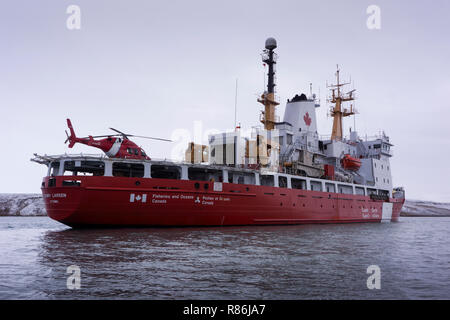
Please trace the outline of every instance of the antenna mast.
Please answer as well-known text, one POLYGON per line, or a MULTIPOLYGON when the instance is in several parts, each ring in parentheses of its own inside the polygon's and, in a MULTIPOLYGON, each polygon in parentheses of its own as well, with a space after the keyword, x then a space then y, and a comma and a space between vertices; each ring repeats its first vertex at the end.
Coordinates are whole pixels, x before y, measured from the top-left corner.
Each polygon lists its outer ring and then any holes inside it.
POLYGON ((235 95, 235 112, 234 123, 234 127, 236 130, 237 118, 237 100, 238 84, 238 78, 236 78, 235 95))
POLYGON ((330 114, 334 118, 333 123, 333 127, 332 131, 331 140, 342 140, 343 136, 343 129, 342 118, 355 114, 356 110, 354 110, 351 104, 350 109, 342 108, 342 102, 352 101, 355 99, 353 95, 356 89, 354 89, 347 93, 344 94, 343 95, 340 88, 350 83, 340 83, 340 72, 338 64, 336 73, 337 83, 338 84, 327 86, 332 92, 332 94, 330 102, 335 104, 335 106, 331 107, 330 114))
POLYGON ((268 38, 265 43, 265 49, 262 54, 262 59, 264 63, 268 65, 268 71, 267 78, 268 76, 267 90, 261 96, 257 101, 265 106, 264 110, 262 113, 260 121, 264 124, 264 128, 267 130, 273 130, 275 126, 275 107, 280 104, 275 98, 275 66, 277 58, 277 54, 273 51, 277 46, 276 40, 273 38, 268 38))

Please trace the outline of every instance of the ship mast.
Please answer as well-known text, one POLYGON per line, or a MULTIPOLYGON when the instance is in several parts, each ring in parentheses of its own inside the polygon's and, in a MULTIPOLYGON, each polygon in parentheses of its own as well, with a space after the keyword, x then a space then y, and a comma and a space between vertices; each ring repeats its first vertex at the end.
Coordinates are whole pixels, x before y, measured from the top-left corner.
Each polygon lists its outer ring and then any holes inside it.
POLYGON ((337 84, 328 86, 332 92, 330 102, 335 104, 335 106, 331 107, 330 114, 334 118, 332 131, 331 140, 342 140, 343 136, 343 129, 342 118, 355 114, 356 110, 353 109, 353 105, 350 106, 350 110, 346 109, 347 108, 342 109, 342 103, 345 102, 354 100, 353 92, 356 90, 351 90, 350 92, 343 94, 341 88, 350 83, 340 83, 340 73, 339 66, 337 66, 336 79, 337 77, 337 84))
POLYGON ((267 91, 264 92, 258 100, 258 102, 262 103, 265 107, 260 120, 264 125, 265 130, 273 130, 276 122, 275 117, 275 107, 280 104, 276 101, 275 94, 275 67, 277 56, 274 50, 277 46, 276 40, 273 38, 268 38, 265 43, 265 49, 262 54, 262 61, 268 65, 268 75, 267 91))

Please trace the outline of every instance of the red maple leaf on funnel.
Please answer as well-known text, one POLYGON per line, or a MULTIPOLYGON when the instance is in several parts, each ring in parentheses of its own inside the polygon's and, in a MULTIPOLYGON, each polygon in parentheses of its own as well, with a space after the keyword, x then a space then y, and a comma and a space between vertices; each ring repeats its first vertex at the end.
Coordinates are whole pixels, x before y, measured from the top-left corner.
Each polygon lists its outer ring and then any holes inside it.
POLYGON ((303 118, 306 125, 308 126, 312 125, 311 124, 312 119, 309 117, 309 113, 307 112, 303 118))

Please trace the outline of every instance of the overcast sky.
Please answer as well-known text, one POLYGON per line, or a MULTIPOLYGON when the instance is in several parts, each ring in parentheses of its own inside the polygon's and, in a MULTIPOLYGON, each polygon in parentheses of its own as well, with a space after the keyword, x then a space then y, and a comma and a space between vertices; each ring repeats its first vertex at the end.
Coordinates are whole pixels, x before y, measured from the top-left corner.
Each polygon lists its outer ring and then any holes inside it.
MULTIPOLYGON (((109 126, 134 134, 171 138, 182 129, 193 133, 195 121, 202 121, 202 131, 231 129, 234 124, 235 81, 238 77, 238 119, 244 128, 258 124, 260 106, 255 95, 263 90, 263 67, 260 54, 267 36, 278 40, 277 90, 282 102, 276 113, 282 118, 286 99, 302 92, 308 93, 310 81, 316 93, 320 93, 322 106, 318 111, 319 134, 331 134, 332 119, 327 117, 326 82, 333 82, 336 64, 340 65, 343 78, 353 80, 358 99, 355 104, 360 113, 356 118, 356 128, 363 137, 384 130, 395 146, 391 163, 394 185, 406 187, 407 198, 450 202, 449 164, 450 154, 450 18, 450 1, 335 1, 212 1, 125 1, 71 0, 35 1, 7 0, 0 3, 0 131, 3 143, 0 165, 0 193, 38 192, 45 168, 29 161, 33 154, 60 154, 66 152, 98 153, 95 149, 79 145, 70 150, 64 143, 67 116, 71 118, 78 136, 109 133, 109 126), (65 24, 69 16, 65 11, 70 4, 81 8, 81 30, 69 30, 65 24), (381 11, 381 29, 367 29, 367 6, 377 4, 381 11)), ((154 158, 170 157, 174 144, 145 140, 135 140, 154 158)), ((354 120, 347 118, 344 124, 347 133, 354 120)))

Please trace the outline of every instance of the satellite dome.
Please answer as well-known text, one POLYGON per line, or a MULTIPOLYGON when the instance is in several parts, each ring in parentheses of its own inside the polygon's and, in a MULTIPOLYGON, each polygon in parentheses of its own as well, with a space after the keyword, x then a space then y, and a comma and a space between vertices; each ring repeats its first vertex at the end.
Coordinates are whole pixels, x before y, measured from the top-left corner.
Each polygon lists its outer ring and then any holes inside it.
POLYGON ((271 37, 267 39, 265 43, 265 48, 271 50, 275 49, 277 47, 277 43, 275 39, 271 37))

